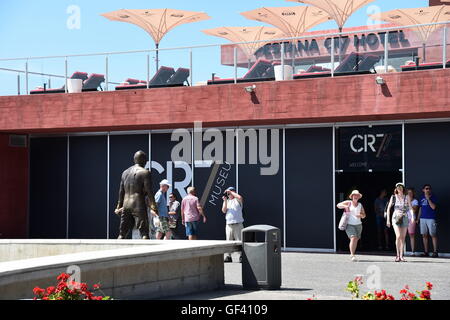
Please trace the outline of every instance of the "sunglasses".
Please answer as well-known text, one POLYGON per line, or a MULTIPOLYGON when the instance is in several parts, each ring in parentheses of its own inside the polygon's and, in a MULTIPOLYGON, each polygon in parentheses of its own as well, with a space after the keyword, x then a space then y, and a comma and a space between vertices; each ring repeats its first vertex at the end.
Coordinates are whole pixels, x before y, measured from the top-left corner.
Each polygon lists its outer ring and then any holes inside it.
POLYGON ((423 190, 431 190, 431 188, 426 188, 423 190))

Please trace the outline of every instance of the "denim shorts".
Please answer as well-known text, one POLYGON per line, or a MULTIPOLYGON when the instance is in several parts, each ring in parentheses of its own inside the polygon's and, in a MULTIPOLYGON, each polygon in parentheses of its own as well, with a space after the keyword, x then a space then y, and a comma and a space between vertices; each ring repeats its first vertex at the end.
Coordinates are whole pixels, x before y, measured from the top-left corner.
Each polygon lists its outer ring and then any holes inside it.
POLYGON ((199 221, 194 221, 196 222, 186 222, 185 226, 186 228, 186 236, 197 236, 198 234, 199 221))

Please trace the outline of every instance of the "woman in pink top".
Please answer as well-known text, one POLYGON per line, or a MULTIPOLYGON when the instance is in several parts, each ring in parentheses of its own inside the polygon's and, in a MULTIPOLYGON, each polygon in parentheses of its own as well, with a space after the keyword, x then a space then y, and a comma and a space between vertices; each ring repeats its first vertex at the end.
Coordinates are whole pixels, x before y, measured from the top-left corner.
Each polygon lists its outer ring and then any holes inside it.
POLYGON ((198 228, 201 215, 203 218, 203 223, 206 223, 207 220, 202 207, 199 202, 198 198, 195 196, 196 190, 193 186, 187 189, 188 195, 182 200, 181 209, 182 224, 186 226, 186 236, 191 240, 197 240, 198 236, 198 228))

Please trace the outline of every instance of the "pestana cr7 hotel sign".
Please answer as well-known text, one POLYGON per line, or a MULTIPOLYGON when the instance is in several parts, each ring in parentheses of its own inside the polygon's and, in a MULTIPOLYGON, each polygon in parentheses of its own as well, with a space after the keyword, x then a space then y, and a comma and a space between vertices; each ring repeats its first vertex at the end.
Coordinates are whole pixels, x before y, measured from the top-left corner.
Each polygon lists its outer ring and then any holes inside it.
MULTIPOLYGON (((385 40, 387 35, 388 44, 390 52, 402 52, 406 55, 410 55, 417 54, 417 49, 423 46, 422 42, 412 30, 399 28, 398 30, 371 32, 368 26, 345 29, 347 33, 341 37, 337 36, 331 37, 321 37, 320 34, 335 34, 337 30, 327 30, 315 33, 318 37, 314 37, 314 33, 308 33, 304 35, 309 37, 297 40, 299 41, 280 43, 267 43, 259 48, 255 53, 251 60, 256 61, 257 59, 276 60, 281 60, 282 45, 284 45, 285 55, 286 59, 308 60, 313 58, 315 62, 329 62, 332 48, 334 41, 335 54, 349 54, 353 52, 366 53, 383 53, 385 48, 385 40), (353 35, 348 33, 353 31, 353 35)), ((234 45, 222 45, 222 65, 234 66, 234 45)), ((248 68, 249 57, 238 47, 238 66, 248 68)), ((439 43, 439 37, 431 37, 427 44, 430 47, 439 43)), ((383 25, 376 28, 387 28, 394 27, 393 25, 383 25)))
MULTIPOLYGON (((334 42, 335 54, 339 53, 340 48, 342 53, 353 52, 371 52, 384 50, 384 43, 386 34, 388 34, 388 41, 390 48, 396 49, 403 48, 409 48, 411 45, 404 32, 401 30, 397 31, 362 34, 358 34, 351 36, 346 36, 322 39, 313 39, 299 40, 296 44, 288 43, 285 44, 285 50, 288 57, 294 52, 296 57, 327 56, 331 54, 333 40, 334 42)), ((273 44, 267 44, 259 49, 255 54, 256 58, 263 58, 269 60, 280 58, 282 44, 278 43, 273 44)))

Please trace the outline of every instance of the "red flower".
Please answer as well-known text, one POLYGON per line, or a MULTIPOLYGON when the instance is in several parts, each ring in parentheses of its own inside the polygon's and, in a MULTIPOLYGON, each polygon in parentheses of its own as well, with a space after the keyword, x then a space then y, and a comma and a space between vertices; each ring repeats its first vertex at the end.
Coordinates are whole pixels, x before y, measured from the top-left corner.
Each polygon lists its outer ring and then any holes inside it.
POLYGON ((57 277, 58 282, 59 281, 61 281, 66 282, 70 277, 71 276, 66 273, 63 273, 61 274, 57 277))
POLYGON ((431 291, 433 288, 433 284, 429 282, 426 282, 426 285, 427 289, 431 291))
POLYGON ((94 290, 96 290, 100 289, 100 285, 98 284, 94 284, 93 286, 94 290))
POLYGON ((81 291, 83 292, 87 292, 89 289, 86 283, 81 283, 80 288, 81 291))
POLYGON ((47 295, 51 295, 51 294, 55 293, 56 288, 53 286, 49 287, 48 287, 46 291, 47 291, 47 295))
POLYGON ((44 294, 45 292, 45 290, 38 287, 36 287, 33 289, 33 293, 38 296, 40 296, 44 294))
POLYGON ((408 296, 409 300, 415 300, 417 298, 415 294, 410 292, 409 294, 408 292, 408 296))
POLYGON ((431 295, 430 291, 426 290, 423 290, 420 297, 421 299, 430 300, 431 300, 431 295))

